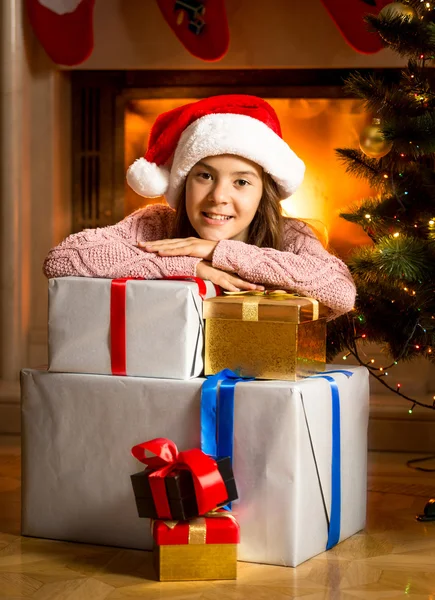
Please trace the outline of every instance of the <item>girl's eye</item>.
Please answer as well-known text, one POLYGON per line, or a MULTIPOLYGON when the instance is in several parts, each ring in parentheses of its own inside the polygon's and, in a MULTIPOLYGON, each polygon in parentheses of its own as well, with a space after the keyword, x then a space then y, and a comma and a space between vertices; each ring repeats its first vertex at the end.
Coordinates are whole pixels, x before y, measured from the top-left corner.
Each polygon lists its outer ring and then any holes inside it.
POLYGON ((248 181, 243 179, 240 179, 235 182, 242 187, 244 187, 251 184, 248 181))
POLYGON ((210 173, 206 172, 200 172, 196 175, 201 178, 206 180, 210 180, 212 176, 211 175, 210 173))

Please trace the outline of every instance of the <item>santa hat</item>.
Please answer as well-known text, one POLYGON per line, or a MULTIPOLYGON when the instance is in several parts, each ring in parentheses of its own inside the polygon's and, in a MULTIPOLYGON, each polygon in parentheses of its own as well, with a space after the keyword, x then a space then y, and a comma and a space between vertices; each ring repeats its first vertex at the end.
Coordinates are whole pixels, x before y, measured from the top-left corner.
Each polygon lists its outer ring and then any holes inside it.
POLYGON ((169 204, 175 207, 184 182, 190 170, 197 162, 206 157, 227 154, 236 155, 250 160, 261 166, 276 181, 282 200, 292 195, 303 180, 305 165, 282 138, 281 130, 278 118, 273 108, 265 101, 255 96, 241 95, 221 95, 200 100, 177 108, 162 114, 157 119, 150 132, 148 149, 144 157, 136 160, 128 169, 127 180, 132 189, 140 195, 151 198, 165 195, 169 204))

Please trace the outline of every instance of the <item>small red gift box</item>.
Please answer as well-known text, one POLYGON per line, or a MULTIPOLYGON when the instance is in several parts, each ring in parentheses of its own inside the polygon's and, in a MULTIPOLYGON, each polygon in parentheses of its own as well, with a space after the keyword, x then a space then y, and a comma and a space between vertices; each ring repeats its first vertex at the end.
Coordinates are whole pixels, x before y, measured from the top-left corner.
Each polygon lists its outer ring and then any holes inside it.
POLYGON ((154 559, 157 575, 160 581, 236 579, 237 573, 237 545, 240 539, 239 525, 233 515, 225 511, 216 511, 207 516, 187 521, 166 521, 160 520, 152 521, 152 532, 154 540, 154 559))

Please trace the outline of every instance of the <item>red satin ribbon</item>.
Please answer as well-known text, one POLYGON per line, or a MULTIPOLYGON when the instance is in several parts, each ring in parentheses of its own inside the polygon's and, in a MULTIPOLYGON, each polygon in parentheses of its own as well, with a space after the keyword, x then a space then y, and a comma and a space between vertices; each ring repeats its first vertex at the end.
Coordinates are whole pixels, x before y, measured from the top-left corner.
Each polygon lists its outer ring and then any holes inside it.
POLYGON ((125 277, 112 280, 111 285, 110 323, 111 368, 113 375, 127 375, 126 368, 126 285, 127 281, 135 279, 144 279, 140 278, 125 277))
POLYGON ((150 487, 157 514, 159 519, 172 519, 164 478, 175 470, 189 470, 192 475, 199 515, 204 514, 221 504, 227 500, 227 490, 217 467, 216 461, 199 449, 195 449, 179 452, 173 442, 165 438, 156 438, 147 442, 134 446, 131 451, 134 457, 144 464, 155 470, 149 476, 150 487), (152 457, 146 457, 146 450, 156 455, 152 457))
MULTIPOLYGON (((192 276, 180 276, 177 275, 173 276, 168 276, 163 279, 167 280, 171 280, 190 281, 197 283, 198 287, 198 291, 201 298, 203 301, 206 297, 207 293, 207 289, 205 281, 200 278, 192 276)), ((213 285, 215 289, 216 295, 217 296, 223 295, 220 287, 214 284, 213 285)))
MULTIPOLYGON (((127 375, 126 360, 126 285, 129 280, 142 280, 143 278, 124 277, 112 280, 111 285, 110 326, 110 336, 111 366, 112 374, 123 376, 127 375)), ((170 280, 179 280, 192 281, 197 284, 200 297, 204 300, 207 293, 207 288, 204 280, 196 277, 184 276, 169 276, 163 279, 170 280)), ((216 291, 216 295, 222 295, 219 286, 214 285, 216 291)))

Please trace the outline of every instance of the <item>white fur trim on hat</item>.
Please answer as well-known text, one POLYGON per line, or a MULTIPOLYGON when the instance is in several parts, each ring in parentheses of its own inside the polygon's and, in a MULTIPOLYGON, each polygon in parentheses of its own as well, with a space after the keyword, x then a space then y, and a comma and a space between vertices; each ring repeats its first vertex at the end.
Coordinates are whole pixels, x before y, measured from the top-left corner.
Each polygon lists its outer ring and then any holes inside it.
POLYGON ((163 166, 158 166, 157 164, 148 162, 145 158, 138 158, 129 168, 126 177, 129 185, 135 192, 142 196, 152 198, 164 195, 167 191, 169 183, 169 169, 163 166))
POLYGON ((294 153, 285 141, 263 122, 249 116, 231 113, 225 114, 218 114, 212 113, 196 120, 187 127, 181 136, 174 155, 169 178, 169 187, 166 193, 166 199, 171 206, 175 207, 184 181, 192 167, 202 158, 224 154, 232 154, 246 158, 260 165, 276 181, 283 200, 293 194, 304 178, 305 166, 302 160, 294 153))

